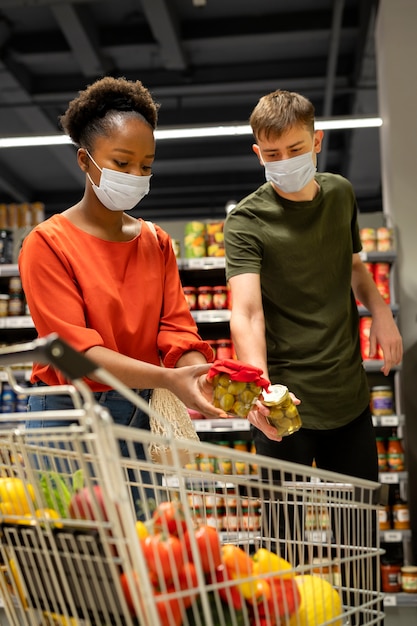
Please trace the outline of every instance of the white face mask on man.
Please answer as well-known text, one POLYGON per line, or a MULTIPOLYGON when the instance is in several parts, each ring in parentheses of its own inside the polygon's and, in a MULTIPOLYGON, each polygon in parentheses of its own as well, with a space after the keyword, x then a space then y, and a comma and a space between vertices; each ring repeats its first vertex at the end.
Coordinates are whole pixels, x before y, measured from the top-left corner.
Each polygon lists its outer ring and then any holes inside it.
POLYGON ((301 190, 312 180, 317 169, 312 158, 312 152, 308 152, 298 156, 273 162, 265 162, 261 159, 265 169, 265 174, 266 180, 271 182, 285 193, 293 193, 301 190))
POLYGON ((112 211, 128 211, 135 207, 143 198, 149 192, 151 175, 147 176, 139 176, 116 171, 108 168, 100 168, 87 150, 86 151, 88 156, 101 173, 99 187, 94 183, 87 171, 87 175, 91 183, 95 194, 105 207, 112 211))

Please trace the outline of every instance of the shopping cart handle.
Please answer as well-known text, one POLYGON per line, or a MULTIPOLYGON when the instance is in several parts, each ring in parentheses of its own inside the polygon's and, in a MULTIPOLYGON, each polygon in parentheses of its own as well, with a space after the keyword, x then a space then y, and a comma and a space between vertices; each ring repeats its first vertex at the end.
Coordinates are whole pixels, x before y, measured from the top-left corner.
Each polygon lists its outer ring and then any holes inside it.
POLYGON ((39 338, 30 342, 17 344, 0 349, 0 367, 14 365, 17 363, 26 363, 35 361, 39 363, 52 365, 61 371, 69 380, 74 380, 90 376, 92 372, 98 369, 98 365, 73 348, 59 337, 55 332, 43 338, 39 338))

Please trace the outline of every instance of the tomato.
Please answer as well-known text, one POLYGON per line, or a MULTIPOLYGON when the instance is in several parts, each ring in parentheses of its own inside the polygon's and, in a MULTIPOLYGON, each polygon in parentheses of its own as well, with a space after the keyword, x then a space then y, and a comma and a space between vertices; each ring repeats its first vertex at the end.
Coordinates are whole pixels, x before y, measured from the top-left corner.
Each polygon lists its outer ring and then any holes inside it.
POLYGON ((173 577, 173 572, 177 572, 184 566, 184 555, 182 543, 178 538, 172 535, 160 534, 150 535, 141 541, 141 544, 148 567, 150 577, 153 583, 160 587, 162 587, 171 581, 173 577))
POLYGON ((185 609, 189 607, 198 594, 198 579, 197 570, 194 564, 190 562, 185 562, 182 568, 179 572, 178 577, 179 588, 183 591, 188 590, 193 590, 187 595, 183 595, 180 600, 181 604, 185 609))
MULTIPOLYGON (((129 609, 131 613, 135 612, 132 596, 129 585, 129 581, 128 577, 126 573, 122 573, 120 577, 120 581, 125 599, 129 609)), ((136 571, 132 571, 131 573, 134 582, 135 588, 139 588, 140 585, 139 576, 136 571)))
POLYGON ((7 503, 8 513, 12 515, 24 515, 31 512, 31 503, 33 503, 35 499, 33 486, 16 477, 2 477, 0 480, 0 500, 3 504, 7 503))
MULTIPOLYGON (((242 610, 244 600, 241 591, 237 585, 223 585, 225 586, 218 585, 218 593, 222 601, 230 607, 233 607, 234 610, 242 610)), ((214 582, 220 583, 227 582, 231 580, 225 565, 221 564, 216 568, 215 573, 214 582)))
POLYGON ((278 577, 268 578, 271 588, 271 607, 270 612, 277 615, 281 618, 287 618, 296 612, 300 605, 301 601, 301 597, 300 592, 296 583, 295 578, 278 577))
MULTIPOLYGON (((165 592, 164 597, 158 600, 159 593, 155 591, 155 597, 156 607, 159 618, 158 626, 181 626, 182 620, 182 614, 180 602, 177 598, 173 597, 167 599, 165 592)), ((120 579, 123 592, 129 609, 132 614, 135 614, 135 609, 133 600, 129 585, 128 578, 126 573, 122 573, 120 579)), ((138 573, 132 570, 131 575, 132 575, 135 588, 139 589, 140 585, 140 579, 138 573)), ((174 594, 175 590, 172 587, 167 590, 170 593, 174 594)))
MULTIPOLYGON (((159 600, 158 601, 158 593, 156 596, 156 606, 159 617, 159 622, 158 626, 181 626, 182 622, 182 613, 180 600, 174 597, 168 599, 165 597, 159 600)), ((174 594, 174 588, 167 591, 172 591, 174 594)))
POLYGON ((253 562, 250 556, 241 548, 233 544, 224 544, 221 549, 222 562, 223 562, 232 578, 239 578, 251 576, 253 572, 253 562))
POLYGON ((183 536, 187 528, 182 502, 175 500, 173 501, 168 501, 160 503, 155 510, 153 514, 154 528, 156 532, 167 532, 176 536, 183 536))
MULTIPOLYGON (((222 561, 220 540, 218 532, 213 526, 201 525, 194 531, 194 535, 201 563, 202 570, 206 574, 212 573, 220 565, 222 561)), ((193 558, 189 533, 187 530, 184 538, 190 560, 193 558)))

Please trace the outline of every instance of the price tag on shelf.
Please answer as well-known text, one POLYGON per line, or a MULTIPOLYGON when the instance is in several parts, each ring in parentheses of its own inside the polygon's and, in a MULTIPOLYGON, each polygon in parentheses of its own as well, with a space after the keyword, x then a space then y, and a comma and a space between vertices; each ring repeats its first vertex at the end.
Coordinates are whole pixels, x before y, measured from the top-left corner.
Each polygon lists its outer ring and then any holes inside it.
POLYGON ((383 534, 384 541, 388 543, 397 543, 401 542, 402 538, 402 536, 401 532, 395 531, 385 531, 383 534))
POLYGON ((397 598, 395 594, 388 594, 384 596, 384 606, 389 607, 397 606, 397 598))
POLYGON ((234 419, 230 420, 231 424, 231 429, 235 431, 246 431, 250 429, 250 424, 248 420, 241 418, 243 419, 234 419))
POLYGON ((394 472, 389 472, 385 473, 381 473, 380 476, 380 482, 386 484, 398 484, 399 480, 399 476, 398 473, 394 472))
POLYGON ((394 426, 394 427, 398 425, 398 416, 396 415, 388 415, 386 416, 381 416, 380 420, 381 426, 394 426))
POLYGON ((196 431, 203 432, 211 431, 213 427, 212 424, 212 420, 208 419, 204 419, 202 420, 193 420, 194 428, 195 426, 196 431))

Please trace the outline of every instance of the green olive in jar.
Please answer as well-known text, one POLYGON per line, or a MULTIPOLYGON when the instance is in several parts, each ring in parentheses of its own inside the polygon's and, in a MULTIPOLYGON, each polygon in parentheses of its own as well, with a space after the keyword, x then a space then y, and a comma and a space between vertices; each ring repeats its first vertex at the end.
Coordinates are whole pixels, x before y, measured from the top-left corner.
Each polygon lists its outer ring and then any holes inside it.
POLYGON ((228 378, 227 374, 218 374, 213 379, 214 390, 213 397, 213 403, 215 407, 220 408, 229 414, 244 418, 246 417, 259 396, 262 389, 255 384, 241 381, 234 381, 228 378))

